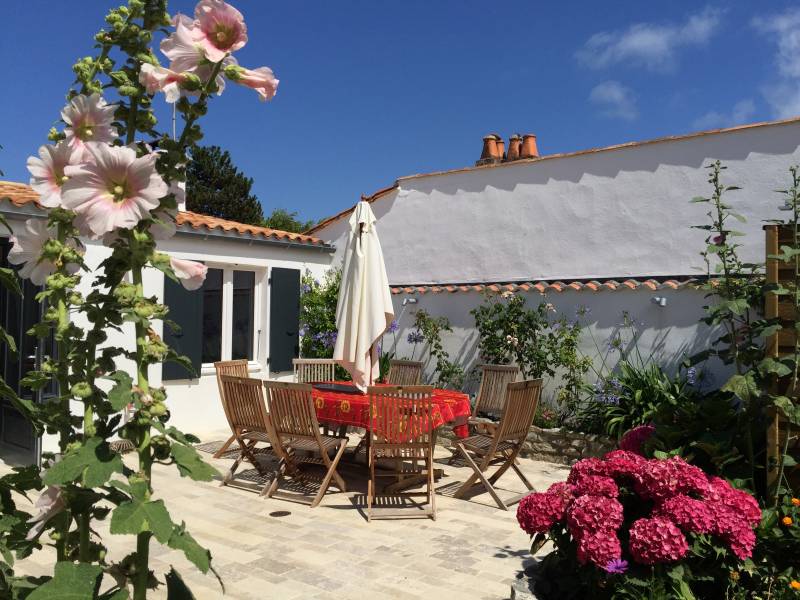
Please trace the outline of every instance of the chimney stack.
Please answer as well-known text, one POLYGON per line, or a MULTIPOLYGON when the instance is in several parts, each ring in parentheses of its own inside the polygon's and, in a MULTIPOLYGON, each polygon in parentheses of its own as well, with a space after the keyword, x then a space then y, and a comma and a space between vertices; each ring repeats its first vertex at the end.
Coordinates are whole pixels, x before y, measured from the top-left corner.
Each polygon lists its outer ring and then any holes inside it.
POLYGON ((504 141, 502 137, 496 134, 495 133, 496 140, 496 144, 499 157, 501 161, 505 159, 505 150, 504 141))
POLYGON ((538 158, 539 154, 536 141, 536 136, 532 134, 524 134, 522 142, 522 147, 520 153, 520 158, 524 159, 529 158, 538 158))
POLYGON ((480 159, 476 162, 476 166, 499 163, 502 159, 502 151, 498 152, 497 140, 497 136, 491 134, 483 137, 483 150, 480 159))
POLYGON ((507 161, 512 161, 516 160, 520 157, 520 153, 522 142, 520 136, 517 134, 515 134, 510 137, 509 142, 509 147, 507 155, 507 161))

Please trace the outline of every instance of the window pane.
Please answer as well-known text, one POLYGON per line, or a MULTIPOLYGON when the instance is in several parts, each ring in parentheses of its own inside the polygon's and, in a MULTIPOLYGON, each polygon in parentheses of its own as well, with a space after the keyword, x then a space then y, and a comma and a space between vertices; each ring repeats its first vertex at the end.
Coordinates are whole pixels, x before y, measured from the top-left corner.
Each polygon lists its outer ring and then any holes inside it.
POLYGON ((232 359, 253 359, 254 299, 255 273, 248 271, 234 271, 233 278, 233 320, 232 343, 232 359))
POLYGON ((222 288, 223 270, 209 268, 202 287, 203 299, 203 326, 202 330, 203 336, 202 363, 211 363, 221 360, 222 318, 222 288))

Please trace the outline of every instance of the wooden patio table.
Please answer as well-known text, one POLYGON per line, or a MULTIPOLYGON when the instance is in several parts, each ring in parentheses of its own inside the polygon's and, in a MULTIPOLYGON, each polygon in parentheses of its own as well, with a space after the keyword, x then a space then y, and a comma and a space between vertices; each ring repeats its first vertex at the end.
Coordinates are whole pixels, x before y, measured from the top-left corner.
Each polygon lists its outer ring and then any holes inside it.
MULTIPOLYGON (((370 426, 369 403, 369 395, 360 393, 351 382, 336 381, 338 382, 314 382, 312 393, 318 420, 326 423, 359 427, 368 430, 370 426), (330 390, 319 386, 334 384, 338 387, 351 389, 346 391, 330 390)), ((460 438, 468 438, 468 419, 472 413, 468 395, 457 391, 444 389, 434 389, 432 394, 433 412, 433 425, 437 428, 446 423, 451 424, 455 435, 460 438)))

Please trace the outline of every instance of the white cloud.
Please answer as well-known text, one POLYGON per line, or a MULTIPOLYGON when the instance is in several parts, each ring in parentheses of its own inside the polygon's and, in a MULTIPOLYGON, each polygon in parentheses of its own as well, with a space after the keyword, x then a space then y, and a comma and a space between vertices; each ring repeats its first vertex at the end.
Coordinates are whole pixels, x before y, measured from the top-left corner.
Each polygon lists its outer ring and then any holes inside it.
POLYGON ((708 7, 702 11, 689 17, 686 21, 680 24, 666 24, 642 23, 634 24, 624 31, 602 32, 592 35, 580 50, 576 51, 576 58, 585 65, 594 68, 603 68, 619 63, 627 63, 656 70, 674 67, 676 51, 680 48, 706 43, 719 27, 722 13, 719 9, 708 7))
POLYGON ((605 116, 624 119, 625 120, 635 120, 638 116, 638 112, 635 95, 631 89, 614 80, 609 80, 599 84, 592 89, 589 98, 590 101, 599 108, 601 113, 605 116))
POLYGON ((700 130, 728 127, 745 123, 750 120, 755 113, 756 109, 755 104, 752 99, 746 99, 740 101, 735 104, 730 112, 726 112, 710 111, 698 118, 693 123, 693 128, 700 130))
POLYGON ((780 118, 792 117, 800 115, 800 9, 790 9, 783 13, 752 19, 753 26, 760 32, 776 43, 777 47, 776 61, 778 68, 778 81, 763 88, 763 94, 772 107, 775 115, 780 118))

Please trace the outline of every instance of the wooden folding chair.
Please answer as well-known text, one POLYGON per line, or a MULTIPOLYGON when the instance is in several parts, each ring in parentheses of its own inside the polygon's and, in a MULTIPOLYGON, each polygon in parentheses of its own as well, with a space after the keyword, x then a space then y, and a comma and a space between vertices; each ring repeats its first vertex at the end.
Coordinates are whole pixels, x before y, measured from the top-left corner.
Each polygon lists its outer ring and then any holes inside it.
POLYGON ((412 386, 419 385, 421 381, 423 363, 421 362, 406 360, 390 360, 390 365, 386 380, 387 384, 395 386, 412 386))
POLYGON ((455 447, 474 472, 454 494, 455 498, 462 498, 479 480, 502 510, 506 510, 521 499, 525 493, 505 501, 500 498, 493 486, 510 467, 515 471, 529 491, 534 488, 515 463, 517 457, 522 448, 534 419, 541 392, 542 379, 535 379, 507 384, 506 400, 501 420, 497 427, 490 435, 482 434, 475 434, 463 440, 456 440, 455 447), (498 464, 498 469, 488 478, 486 473, 489 468, 498 464))
POLYGON ((296 383, 305 383, 335 381, 335 368, 336 362, 332 359, 320 359, 298 358, 293 360, 294 374, 294 379, 296 383))
MULTIPOLYGON (((224 391, 221 380, 221 376, 231 376, 245 378, 249 377, 247 360, 243 359, 242 360, 220 361, 214 363, 219 393, 224 412, 233 433, 233 428, 226 403, 224 391)), ((213 458, 220 458, 229 447, 236 439, 235 434, 232 434, 224 444, 214 453, 213 458)))
MULTIPOLYGON (((269 474, 255 457, 256 444, 267 443, 271 445, 279 457, 282 455, 266 408, 261 381, 257 379, 221 375, 219 377, 227 407, 227 415, 239 448, 239 453, 232 466, 222 481, 222 485, 228 485, 232 480, 235 473, 243 460, 250 462, 260 475, 265 477, 269 474)), ((267 487, 266 484, 262 490, 262 496, 267 487)))
POLYGON ((276 471, 272 483, 266 493, 268 497, 276 496, 296 501, 299 496, 278 492, 279 484, 287 470, 296 468, 294 453, 298 451, 319 453, 319 458, 303 458, 301 462, 312 462, 323 465, 328 469, 311 504, 312 509, 319 504, 333 479, 342 492, 346 492, 346 485, 336 469, 347 444, 347 438, 335 437, 321 434, 312 396, 312 385, 272 381, 263 381, 266 391, 272 427, 283 455, 276 471), (336 453, 332 460, 328 454, 332 452, 336 453))
MULTIPOLYGON (((436 517, 435 494, 433 485, 434 471, 432 463, 435 437, 432 414, 433 408, 432 398, 433 386, 372 386, 368 388, 371 419, 369 453, 370 476, 367 494, 367 520, 372 520, 372 507, 375 499, 384 496, 377 494, 377 478, 401 478, 425 476, 426 492, 397 492, 390 495, 394 500, 411 497, 427 497, 427 507, 413 515, 436 517), (381 459, 395 460, 396 469, 392 471, 376 472, 376 462, 381 459)), ((411 516, 407 508, 403 511, 382 511, 381 517, 411 516)))

